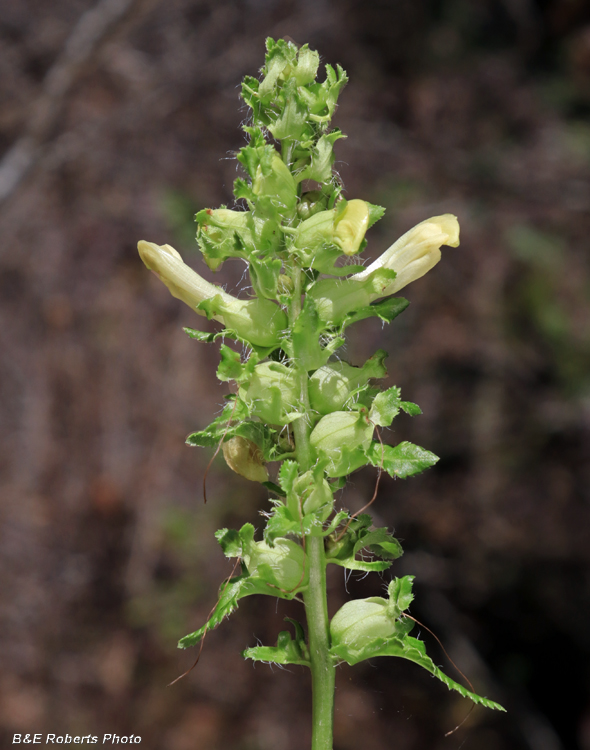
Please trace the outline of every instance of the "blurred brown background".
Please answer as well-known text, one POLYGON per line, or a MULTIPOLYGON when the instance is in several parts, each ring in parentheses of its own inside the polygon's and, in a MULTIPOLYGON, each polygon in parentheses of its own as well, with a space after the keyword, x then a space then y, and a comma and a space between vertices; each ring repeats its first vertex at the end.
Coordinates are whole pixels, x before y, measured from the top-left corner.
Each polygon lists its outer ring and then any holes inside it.
MULTIPOLYGON (((0 7, 0 345, 1 349, 0 744, 9 747, 14 732, 140 734, 144 750, 299 750, 309 745, 309 676, 299 667, 283 671, 242 661, 240 650, 259 641, 273 645, 287 615, 301 618, 300 605, 261 597, 245 599, 230 620, 208 637, 199 667, 171 689, 166 684, 191 665, 195 654, 176 651, 176 639, 202 624, 230 567, 212 537, 218 526, 239 526, 269 506, 266 492, 230 473, 219 458, 208 476, 208 506, 202 506, 202 477, 212 452, 185 447, 184 436, 212 420, 227 390, 214 379, 218 348, 188 340, 181 326, 203 324, 146 271, 136 252, 137 239, 171 243, 198 265, 192 216, 197 209, 229 203, 245 110, 238 97, 239 80, 261 68, 265 36, 287 36, 320 50, 324 62, 341 63, 351 76, 334 123, 350 136, 336 147, 348 195, 385 205, 387 216, 371 231, 369 254, 381 252, 399 235, 424 218, 450 211, 460 216, 462 247, 445 250, 437 269, 406 290, 412 307, 389 328, 366 320, 352 333, 346 356, 357 365, 381 346, 390 352, 388 385, 396 384, 425 411, 420 418, 399 417, 388 441, 412 440, 440 454, 440 464, 419 479, 383 482, 375 508, 376 520, 395 528, 407 551, 391 573, 418 575, 414 614, 436 632, 478 690, 508 706, 503 716, 478 708, 452 737, 442 736, 463 718, 470 705, 411 663, 384 659, 338 671, 335 750, 590 750, 590 315, 590 4, 585 0, 165 0, 4 0, 0 7)), ((339 567, 330 578, 332 610, 346 598, 381 594, 388 576, 344 579, 339 567)), ((357 510, 372 494, 375 471, 355 473, 340 502, 357 510)), ((216 280, 240 290, 243 265, 227 263, 216 280)), ((446 672, 456 676, 432 637, 423 631, 430 653, 446 672)))

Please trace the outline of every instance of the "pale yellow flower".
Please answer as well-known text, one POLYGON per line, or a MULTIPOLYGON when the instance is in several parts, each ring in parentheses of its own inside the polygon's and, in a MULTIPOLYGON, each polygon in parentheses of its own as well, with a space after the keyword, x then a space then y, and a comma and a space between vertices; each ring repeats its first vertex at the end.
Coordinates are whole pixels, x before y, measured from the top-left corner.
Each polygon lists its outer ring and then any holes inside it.
POLYGON ((408 231, 400 238, 374 262, 363 271, 354 276, 352 280, 361 282, 377 269, 386 268, 395 271, 397 276, 380 294, 374 294, 374 299, 394 294, 410 283, 420 278, 435 266, 441 258, 441 245, 455 247, 459 246, 459 225, 456 215, 446 214, 425 220, 408 231))
POLYGON ((197 313, 216 320, 235 333, 255 346, 266 348, 278 345, 282 331, 287 327, 288 322, 285 313, 275 304, 267 299, 241 300, 227 293, 220 287, 208 282, 192 269, 184 263, 179 253, 169 245, 162 246, 142 240, 138 244, 139 253, 145 265, 156 274, 167 287, 173 296, 183 301, 197 313))

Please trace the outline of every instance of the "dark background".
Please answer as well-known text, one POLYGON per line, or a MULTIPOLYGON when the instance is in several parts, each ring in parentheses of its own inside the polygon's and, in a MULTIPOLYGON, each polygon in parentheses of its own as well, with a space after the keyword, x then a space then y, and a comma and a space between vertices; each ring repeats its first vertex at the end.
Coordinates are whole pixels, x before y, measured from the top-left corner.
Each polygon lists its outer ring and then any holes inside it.
MULTIPOLYGON (((135 250, 139 238, 173 245, 210 279, 196 252, 192 216, 197 209, 229 203, 245 110, 238 97, 240 79, 261 68, 265 36, 288 36, 318 49, 324 62, 341 63, 351 76, 334 123, 350 136, 335 147, 348 194, 386 206, 387 216, 370 232, 369 254, 378 254, 416 222, 448 211, 459 216, 463 239, 428 276, 404 290, 412 305, 390 328, 367 320, 353 330, 345 356, 357 365, 381 346, 390 352, 388 380, 425 411, 419 418, 399 417, 387 441, 413 440, 441 456, 440 464, 419 478, 383 482, 374 508, 376 520, 395 528, 407 551, 391 573, 418 575, 413 614, 435 631, 477 690, 507 705, 508 715, 477 708, 454 736, 443 738, 468 712, 469 704, 413 664, 387 658, 338 671, 335 750, 556 750, 590 750, 590 466, 590 4, 584 0, 298 0, 198 1, 5 0, 0 7, 0 203, 0 466, 2 486, 0 513, 0 745, 8 747, 14 732, 140 734, 145 750, 300 750, 309 744, 309 675, 299 667, 281 671, 241 660, 240 650, 259 641, 273 645, 286 615, 301 617, 300 605, 254 596, 207 639, 199 667, 172 688, 165 685, 191 665, 195 654, 176 651, 176 639, 202 624, 230 567, 212 536, 218 526, 240 526, 268 506, 267 492, 233 474, 217 458, 208 477, 208 506, 202 503, 202 477, 212 451, 185 447, 185 434, 210 422, 228 389, 214 379, 218 348, 188 340, 181 326, 203 324, 146 271, 135 250)), ((375 471, 355 473, 339 501, 354 511, 372 495, 375 471)), ((373 575, 348 580, 350 596, 380 595, 387 579, 373 575)), ((340 567, 329 577, 332 612, 347 598, 340 567)), ((227 263, 216 281, 239 290, 243 265, 227 263)), ((456 677, 432 636, 421 630, 435 661, 456 677)))

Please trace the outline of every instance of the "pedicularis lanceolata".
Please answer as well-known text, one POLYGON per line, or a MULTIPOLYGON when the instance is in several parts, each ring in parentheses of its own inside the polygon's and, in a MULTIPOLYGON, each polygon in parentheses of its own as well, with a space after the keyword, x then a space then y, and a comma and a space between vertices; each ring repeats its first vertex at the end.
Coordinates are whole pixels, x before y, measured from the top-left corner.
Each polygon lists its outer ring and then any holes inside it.
POLYGON ((189 446, 221 447, 228 466, 247 480, 262 483, 270 493, 272 507, 259 541, 250 522, 238 530, 221 529, 216 535, 226 557, 239 559, 239 573, 222 583, 217 603, 205 625, 179 641, 180 648, 194 646, 236 608, 241 597, 263 595, 303 601, 307 628, 290 619, 294 631, 279 632, 276 646, 248 647, 242 654, 251 660, 307 666, 311 671, 313 702, 312 750, 332 750, 335 667, 344 661, 352 665, 369 658, 398 656, 414 662, 475 703, 498 709, 500 705, 472 693, 442 673, 426 654, 423 642, 409 635, 415 623, 406 613, 412 600, 412 576, 391 579, 386 596, 347 601, 330 621, 327 608, 326 568, 329 563, 355 571, 384 571, 403 553, 399 542, 384 528, 374 528, 370 514, 334 510, 334 495, 350 473, 368 464, 399 479, 418 474, 438 461, 433 453, 406 441, 393 446, 382 443, 379 428, 388 427, 399 413, 420 414, 418 405, 402 399, 399 387, 380 388, 386 352, 380 349, 363 366, 353 366, 337 356, 349 325, 372 316, 390 324, 409 304, 395 293, 430 270, 441 258, 440 246, 460 244, 457 217, 448 214, 425 220, 403 236, 366 268, 358 257, 366 245, 365 233, 385 213, 383 208, 360 199, 345 199, 339 176, 333 171, 335 142, 345 135, 329 126, 347 77, 343 68, 326 65, 324 82, 318 82, 319 55, 307 47, 269 39, 261 78, 245 77, 241 94, 252 113, 244 128, 249 142, 236 155, 246 174, 233 185, 238 208, 205 209, 196 214, 198 244, 208 268, 216 272, 228 258, 246 262, 254 295, 240 300, 195 273, 172 246, 140 241, 140 257, 174 295, 200 314, 221 324, 216 334, 184 329, 199 342, 234 340, 246 355, 222 343, 217 378, 234 384, 221 415, 206 428, 187 437, 189 446), (270 479, 267 463, 278 467, 274 481, 270 479))

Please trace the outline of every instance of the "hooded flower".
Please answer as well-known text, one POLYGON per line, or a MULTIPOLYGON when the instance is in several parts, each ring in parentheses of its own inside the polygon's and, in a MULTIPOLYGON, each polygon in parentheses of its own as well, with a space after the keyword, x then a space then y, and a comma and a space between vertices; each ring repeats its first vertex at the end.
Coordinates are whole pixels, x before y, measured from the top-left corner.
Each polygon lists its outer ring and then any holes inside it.
POLYGON ((278 345, 280 331, 287 327, 287 318, 283 311, 271 301, 266 299, 240 300, 228 294, 219 286, 209 283, 183 262, 182 258, 176 250, 168 245, 159 246, 154 243, 141 240, 138 244, 139 253, 145 265, 166 285, 173 296, 181 300, 199 314, 218 321, 255 346, 269 347, 278 345))
POLYGON ((405 234, 376 260, 364 270, 344 280, 336 279, 322 279, 316 282, 309 292, 310 296, 314 298, 321 318, 326 322, 337 324, 341 323, 348 313, 362 309, 376 300, 394 294, 411 282, 420 278, 438 263, 441 257, 441 245, 448 245, 454 247, 459 246, 459 226, 456 216, 447 214, 423 221, 405 234))
POLYGON ((435 266, 441 259, 441 245, 455 247, 459 246, 459 225, 456 216, 450 214, 446 214, 425 220, 408 231, 400 238, 374 262, 362 272, 354 276, 354 281, 362 281, 379 268, 386 268, 396 272, 396 277, 386 288, 381 296, 388 296, 394 294, 410 283, 420 278, 435 266))

